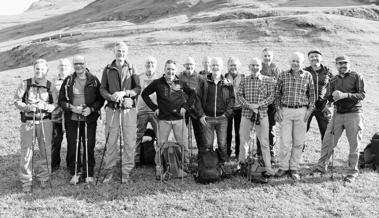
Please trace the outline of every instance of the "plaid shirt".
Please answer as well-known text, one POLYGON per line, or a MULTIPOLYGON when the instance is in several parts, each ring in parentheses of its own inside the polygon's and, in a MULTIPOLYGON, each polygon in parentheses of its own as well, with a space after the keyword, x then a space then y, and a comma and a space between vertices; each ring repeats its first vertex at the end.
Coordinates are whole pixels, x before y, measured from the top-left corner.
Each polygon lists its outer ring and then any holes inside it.
POLYGON ((300 70, 299 73, 293 73, 292 69, 283 72, 279 75, 276 89, 276 93, 275 106, 280 109, 283 106, 306 106, 310 108, 314 108, 315 97, 315 93, 313 80, 312 76, 309 72, 304 70, 300 70))
POLYGON ((250 119, 254 112, 248 108, 248 104, 259 104, 258 110, 261 117, 267 116, 268 105, 272 103, 274 99, 275 89, 275 84, 273 78, 259 74, 257 77, 247 76, 240 84, 237 94, 239 98, 243 108, 242 112, 242 116, 246 117, 246 118, 250 119))
POLYGON ((273 77, 276 79, 278 78, 280 70, 279 69, 274 63, 270 63, 270 65, 267 65, 263 63, 262 64, 261 74, 266 76, 273 77))

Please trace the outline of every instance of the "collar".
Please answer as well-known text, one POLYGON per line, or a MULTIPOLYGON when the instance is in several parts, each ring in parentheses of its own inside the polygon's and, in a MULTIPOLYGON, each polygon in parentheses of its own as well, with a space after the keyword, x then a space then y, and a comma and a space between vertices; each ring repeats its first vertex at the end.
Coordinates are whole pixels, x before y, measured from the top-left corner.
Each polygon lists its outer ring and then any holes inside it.
MULTIPOLYGON (((116 64, 116 60, 113 60, 110 66, 112 68, 117 69, 118 67, 116 64)), ((125 60, 122 66, 120 67, 122 68, 127 67, 129 65, 127 61, 125 60)))
POLYGON ((44 87, 48 86, 47 85, 47 79, 45 78, 42 80, 38 82, 37 82, 35 78, 33 77, 32 81, 32 85, 44 87))
MULTIPOLYGON (((179 79, 177 75, 175 75, 175 77, 173 81, 172 80, 172 85, 174 83, 178 83, 179 81, 179 79)), ((162 78, 166 84, 170 85, 167 80, 165 76, 165 74, 163 74, 162 78)))
POLYGON ((256 76, 254 76, 250 74, 250 78, 253 79, 258 79, 262 81, 263 80, 263 76, 260 71, 259 74, 256 76))
POLYGON ((344 78, 349 76, 353 73, 352 72, 350 69, 349 71, 343 74, 339 73, 338 74, 337 76, 341 77, 339 78, 344 78))
MULTIPOLYGON (((302 69, 301 69, 297 72, 299 72, 299 75, 303 75, 304 74, 304 70, 302 69)), ((294 73, 292 69, 290 69, 289 72, 290 74, 294 75, 294 73)))

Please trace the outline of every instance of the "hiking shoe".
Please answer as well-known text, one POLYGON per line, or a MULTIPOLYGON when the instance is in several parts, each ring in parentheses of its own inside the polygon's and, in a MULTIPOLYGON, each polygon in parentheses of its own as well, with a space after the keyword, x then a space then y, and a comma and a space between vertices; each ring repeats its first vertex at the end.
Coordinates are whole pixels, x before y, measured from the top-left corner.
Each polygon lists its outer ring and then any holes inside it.
POLYGON ((344 177, 343 181, 348 182, 346 183, 350 183, 354 182, 357 176, 352 175, 348 175, 344 177))
POLYGON ((40 186, 43 190, 44 189, 47 187, 48 181, 40 181, 40 186))
POLYGON ((22 191, 25 193, 30 193, 31 191, 32 186, 30 185, 23 185, 22 187, 22 191))
POLYGON ((188 175, 187 173, 182 170, 179 170, 178 174, 178 178, 185 177, 188 175))
POLYGON ((85 177, 85 182, 88 183, 94 183, 94 177, 87 177, 86 179, 85 177))
POLYGON ((288 170, 284 170, 280 169, 276 172, 275 177, 281 178, 279 177, 283 177, 287 175, 288 175, 289 171, 288 170))
POLYGON ((113 176, 113 175, 114 174, 110 173, 106 175, 103 181, 103 184, 107 184, 108 183, 112 180, 113 176))
POLYGON ((312 170, 310 174, 312 175, 317 174, 324 175, 326 172, 318 168, 316 168, 312 170))
POLYGON ((75 175, 71 178, 70 183, 70 184, 75 185, 79 183, 80 176, 79 175, 75 175))
POLYGON ((301 179, 299 172, 296 170, 292 170, 290 174, 291 174, 291 178, 295 181, 300 181, 301 179))

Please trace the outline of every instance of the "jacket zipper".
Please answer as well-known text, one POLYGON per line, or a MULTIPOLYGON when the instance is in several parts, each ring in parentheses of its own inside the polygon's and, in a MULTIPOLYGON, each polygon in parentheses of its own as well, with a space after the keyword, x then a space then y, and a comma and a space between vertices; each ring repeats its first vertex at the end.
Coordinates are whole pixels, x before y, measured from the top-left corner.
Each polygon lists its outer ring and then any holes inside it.
POLYGON ((216 112, 217 98, 217 83, 215 83, 215 100, 214 113, 214 117, 216 117, 216 112))

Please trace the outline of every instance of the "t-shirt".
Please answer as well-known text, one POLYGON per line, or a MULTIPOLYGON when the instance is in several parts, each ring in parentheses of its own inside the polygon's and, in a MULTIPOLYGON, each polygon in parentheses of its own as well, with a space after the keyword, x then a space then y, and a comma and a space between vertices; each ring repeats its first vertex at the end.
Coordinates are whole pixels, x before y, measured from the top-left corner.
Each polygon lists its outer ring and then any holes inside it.
MULTIPOLYGON (((142 92, 153 80, 158 79, 157 73, 153 73, 149 78, 146 74, 147 73, 142 73, 144 74, 139 75, 140 83, 142 92)), ((139 97, 138 99, 137 106, 137 110, 139 113, 143 113, 152 112, 152 111, 146 104, 142 98, 143 97, 139 97)), ((150 95, 150 97, 154 103, 155 104, 157 104, 156 95, 155 93, 154 93, 150 95)))
MULTIPOLYGON (((74 82, 73 89, 73 105, 76 106, 85 105, 85 95, 84 91, 85 85, 87 81, 87 78, 82 79, 78 77, 76 77, 74 82)), ((72 113, 71 120, 77 120, 79 119, 79 115, 75 113, 72 113)))

